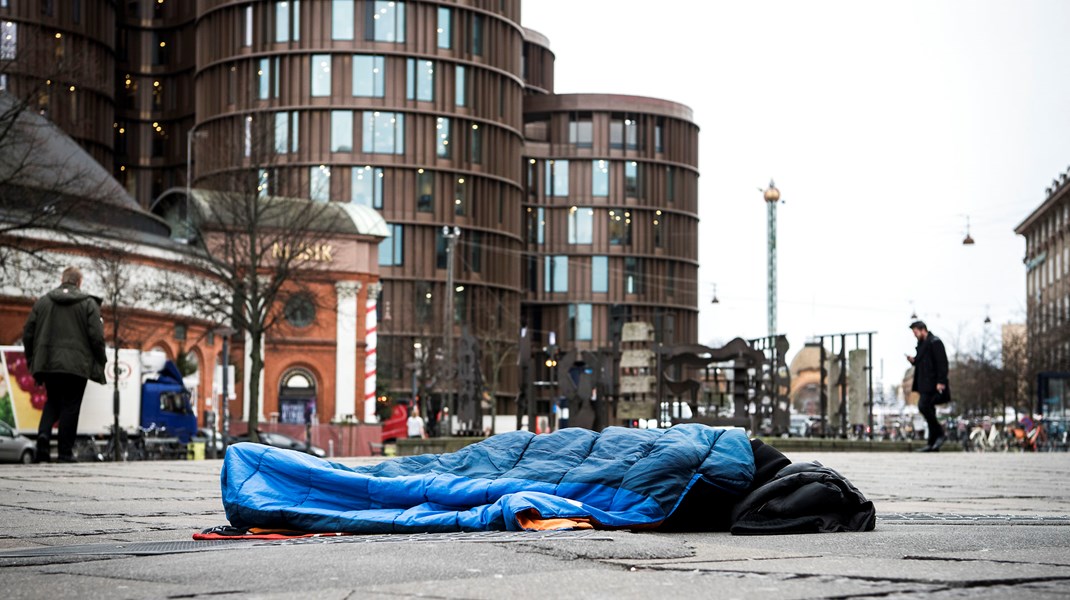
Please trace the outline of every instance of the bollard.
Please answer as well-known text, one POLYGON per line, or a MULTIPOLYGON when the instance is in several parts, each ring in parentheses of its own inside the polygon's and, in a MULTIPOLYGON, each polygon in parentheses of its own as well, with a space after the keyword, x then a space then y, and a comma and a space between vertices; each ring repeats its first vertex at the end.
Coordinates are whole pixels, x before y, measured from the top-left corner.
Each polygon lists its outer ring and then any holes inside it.
POLYGON ((334 440, 332 439, 328 441, 328 456, 331 458, 335 457, 334 456, 334 440))

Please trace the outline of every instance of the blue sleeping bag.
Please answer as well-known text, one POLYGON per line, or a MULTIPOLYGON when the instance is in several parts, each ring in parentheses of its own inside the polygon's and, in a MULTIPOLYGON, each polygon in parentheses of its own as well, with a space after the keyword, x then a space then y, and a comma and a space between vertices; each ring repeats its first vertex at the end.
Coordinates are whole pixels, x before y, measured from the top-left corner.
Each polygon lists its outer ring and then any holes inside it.
POLYGON ((756 464, 750 443, 744 431, 717 429, 698 424, 683 424, 667 429, 644 430, 610 427, 600 433, 574 427, 543 435, 520 431, 497 435, 453 453, 396 458, 376 465, 354 468, 293 451, 244 442, 228 447, 220 480, 226 516, 234 527, 356 533, 435 532, 576 528, 581 527, 616 528, 655 526, 665 520, 699 479, 730 496, 742 496, 752 484, 756 464))

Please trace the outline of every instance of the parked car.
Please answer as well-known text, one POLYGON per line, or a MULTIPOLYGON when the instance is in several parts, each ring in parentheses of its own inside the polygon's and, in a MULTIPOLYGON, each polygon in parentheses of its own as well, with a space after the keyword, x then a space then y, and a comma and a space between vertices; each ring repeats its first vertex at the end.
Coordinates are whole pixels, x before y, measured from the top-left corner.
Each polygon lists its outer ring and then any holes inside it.
MULTIPOLYGON (((307 445, 305 441, 299 440, 283 434, 268 432, 260 432, 258 433, 260 443, 270 446, 302 452, 306 452, 307 445)), ((316 446, 311 446, 307 453, 320 458, 326 458, 327 454, 325 450, 316 446)), ((243 434, 232 439, 231 443, 248 442, 250 441, 248 434, 243 434)))
POLYGON ((8 424, 0 420, 0 461, 5 462, 20 462, 24 464, 29 464, 33 462, 36 449, 36 442, 15 432, 8 424))

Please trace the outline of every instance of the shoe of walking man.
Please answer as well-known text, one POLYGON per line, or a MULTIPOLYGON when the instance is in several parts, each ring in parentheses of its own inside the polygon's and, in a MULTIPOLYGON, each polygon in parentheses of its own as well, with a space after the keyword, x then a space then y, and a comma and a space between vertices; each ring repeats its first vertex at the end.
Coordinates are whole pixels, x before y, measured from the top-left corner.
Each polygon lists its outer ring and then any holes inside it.
POLYGON ((24 351, 30 371, 37 382, 45 385, 47 396, 38 430, 36 462, 48 462, 50 458, 52 427, 58 420, 58 459, 62 462, 76 462, 73 451, 83 394, 88 380, 105 384, 104 369, 107 361, 99 298, 81 292, 82 272, 74 267, 69 267, 62 272, 60 286, 38 299, 34 305, 24 327, 23 336, 24 351))
POLYGON ((938 337, 928 331, 926 324, 921 321, 915 321, 910 327, 918 342, 915 357, 907 356, 908 361, 914 365, 914 378, 912 390, 919 393, 918 411, 926 420, 928 432, 927 445, 918 451, 925 452, 934 452, 939 450, 946 440, 945 433, 936 415, 936 405, 946 403, 950 397, 948 386, 948 361, 943 343, 938 337))

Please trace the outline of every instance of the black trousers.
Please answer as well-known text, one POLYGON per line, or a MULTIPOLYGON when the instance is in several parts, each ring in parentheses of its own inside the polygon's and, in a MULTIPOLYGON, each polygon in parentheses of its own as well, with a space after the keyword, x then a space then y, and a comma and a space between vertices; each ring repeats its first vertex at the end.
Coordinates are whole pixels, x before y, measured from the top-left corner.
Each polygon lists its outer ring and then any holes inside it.
POLYGON ((935 391, 927 393, 921 393, 918 405, 919 412, 926 420, 928 432, 927 440, 930 446, 936 439, 945 435, 943 428, 936 416, 936 406, 934 402, 936 395, 935 391))
POLYGON ((47 400, 43 409, 38 431, 36 457, 38 462, 48 462, 50 458, 50 443, 53 424, 58 420, 58 455, 60 459, 73 458, 73 448, 76 437, 81 404, 87 382, 86 378, 74 375, 58 373, 51 373, 44 376, 47 395, 47 400))

